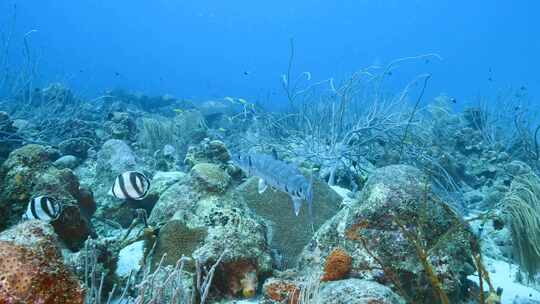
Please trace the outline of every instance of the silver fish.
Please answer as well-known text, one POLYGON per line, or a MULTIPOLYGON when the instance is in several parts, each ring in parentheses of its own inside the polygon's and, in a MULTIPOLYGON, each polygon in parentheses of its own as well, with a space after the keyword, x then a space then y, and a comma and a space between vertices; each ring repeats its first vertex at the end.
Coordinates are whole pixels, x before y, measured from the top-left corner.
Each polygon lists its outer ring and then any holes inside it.
POLYGON ((307 202, 310 219, 313 224, 312 217, 313 191, 312 184, 300 171, 296 166, 287 163, 269 155, 261 154, 246 154, 242 155, 234 155, 233 162, 244 171, 247 175, 259 177, 258 192, 263 193, 269 185, 274 188, 287 193, 291 198, 293 202, 294 213, 298 217, 303 200, 307 202))

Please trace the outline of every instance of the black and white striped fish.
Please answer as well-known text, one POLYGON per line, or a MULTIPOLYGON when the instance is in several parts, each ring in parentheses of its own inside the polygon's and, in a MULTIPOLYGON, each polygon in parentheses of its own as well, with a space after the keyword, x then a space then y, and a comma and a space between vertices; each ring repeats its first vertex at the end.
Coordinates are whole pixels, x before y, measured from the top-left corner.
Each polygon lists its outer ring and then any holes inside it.
POLYGON ((23 215, 23 219, 28 220, 36 219, 49 222, 55 220, 60 216, 62 210, 60 203, 54 199, 50 197, 46 196, 38 196, 31 199, 28 204, 26 212, 23 215))
POLYGON ((129 171, 121 174, 117 176, 111 190, 111 194, 115 197, 119 199, 128 200, 140 200, 144 199, 148 192, 150 188, 150 180, 143 174, 139 172, 133 171, 129 171))

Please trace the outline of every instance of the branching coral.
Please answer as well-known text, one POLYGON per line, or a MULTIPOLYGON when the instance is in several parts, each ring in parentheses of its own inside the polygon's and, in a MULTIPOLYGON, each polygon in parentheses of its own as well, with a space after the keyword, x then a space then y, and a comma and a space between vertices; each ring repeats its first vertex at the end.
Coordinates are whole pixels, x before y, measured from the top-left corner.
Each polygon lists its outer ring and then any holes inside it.
POLYGON ((503 201, 504 210, 507 216, 514 245, 514 251, 518 262, 524 271, 528 273, 529 279, 532 279, 534 275, 540 271, 540 179, 534 172, 523 176, 516 177, 512 182, 510 189, 503 201))

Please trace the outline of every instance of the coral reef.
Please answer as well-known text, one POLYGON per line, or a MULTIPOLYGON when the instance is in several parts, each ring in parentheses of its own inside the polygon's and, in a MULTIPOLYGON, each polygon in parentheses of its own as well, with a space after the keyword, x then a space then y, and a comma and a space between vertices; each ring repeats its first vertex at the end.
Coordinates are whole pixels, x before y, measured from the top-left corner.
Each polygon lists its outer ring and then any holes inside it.
MULTIPOLYGON (((538 279, 540 250, 537 245, 540 194, 539 157, 536 133, 521 122, 523 115, 507 121, 480 105, 453 113, 451 99, 442 95, 425 108, 409 108, 405 103, 388 100, 373 108, 369 95, 347 97, 364 85, 354 76, 307 108, 291 101, 292 113, 270 112, 244 99, 228 97, 195 103, 168 95, 152 96, 113 89, 90 103, 59 83, 30 91, 31 101, 21 94, 1 103, 8 112, 0 112, 0 278, 0 303, 105 303, 109 292, 120 303, 162 303, 174 301, 193 304, 233 302, 242 297, 258 303, 371 303, 459 303, 499 301, 503 300, 482 259, 513 260, 521 266, 515 277, 524 281, 520 271, 526 271, 528 281, 538 279), (289 194, 272 189, 259 194, 257 177, 252 177, 233 165, 230 156, 255 151, 266 154, 276 153, 280 159, 298 167, 314 183, 313 219, 305 201, 296 217, 289 194), (146 198, 138 201, 118 199, 108 194, 117 175, 133 170, 143 172, 152 183, 146 198), (64 206, 61 216, 50 223, 20 220, 30 198, 46 194, 55 198, 64 206), (508 133, 496 121, 511 122, 508 133), (24 109, 12 103, 24 102, 24 109)), ((303 94, 284 78, 284 88, 292 99, 303 94)))

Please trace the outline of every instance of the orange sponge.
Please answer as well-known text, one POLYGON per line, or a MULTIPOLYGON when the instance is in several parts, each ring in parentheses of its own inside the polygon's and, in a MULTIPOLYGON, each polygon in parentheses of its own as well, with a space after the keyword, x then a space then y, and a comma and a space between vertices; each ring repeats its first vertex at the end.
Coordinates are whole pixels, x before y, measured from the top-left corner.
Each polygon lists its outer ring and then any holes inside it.
POLYGON ((324 273, 321 279, 323 281, 333 281, 340 280, 346 277, 349 273, 351 269, 352 265, 352 259, 350 255, 344 250, 339 248, 335 248, 329 255, 326 259, 326 261, 324 269, 324 273))

